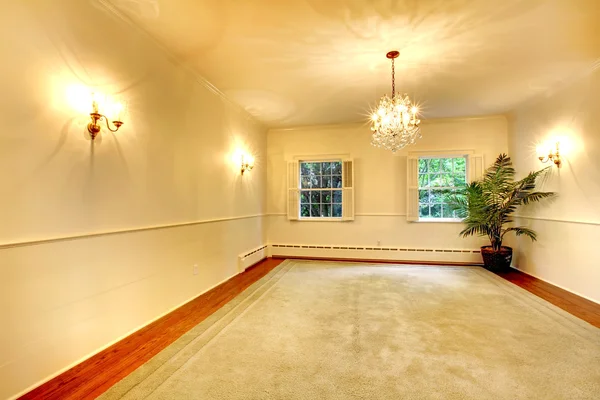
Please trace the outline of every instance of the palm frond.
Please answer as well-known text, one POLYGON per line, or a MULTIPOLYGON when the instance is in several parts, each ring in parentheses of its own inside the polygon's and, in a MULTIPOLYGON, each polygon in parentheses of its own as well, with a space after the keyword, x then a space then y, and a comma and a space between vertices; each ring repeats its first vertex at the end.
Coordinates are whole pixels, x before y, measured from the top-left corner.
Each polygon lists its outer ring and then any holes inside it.
POLYGON ((474 236, 477 235, 481 236, 488 235, 489 231, 487 226, 484 224, 479 224, 477 225, 472 225, 467 227, 460 232, 460 235, 464 237, 474 236))
POLYGON ((545 198, 549 198, 555 196, 555 193, 551 192, 532 192, 522 197, 522 203, 525 205, 529 204, 533 202, 537 202, 545 198))
POLYGON ((487 236, 496 249, 501 245, 504 235, 509 232, 515 232, 517 236, 524 235, 536 241, 536 235, 533 230, 523 227, 505 227, 513 221, 511 215, 521 206, 540 201, 556 194, 551 192, 543 192, 535 190, 538 179, 546 174, 548 168, 528 173, 523 179, 515 181, 515 171, 510 157, 505 154, 500 154, 492 165, 488 167, 480 180, 472 182, 464 186, 451 200, 450 206, 463 220, 465 227, 459 234, 464 237, 474 235, 487 236))
POLYGON ((524 227, 520 226, 522 227, 511 227, 504 230, 502 234, 502 238, 506 233, 511 232, 515 232, 516 236, 519 236, 524 235, 529 237, 532 241, 536 241, 537 240, 537 236, 536 232, 528 228, 524 227))

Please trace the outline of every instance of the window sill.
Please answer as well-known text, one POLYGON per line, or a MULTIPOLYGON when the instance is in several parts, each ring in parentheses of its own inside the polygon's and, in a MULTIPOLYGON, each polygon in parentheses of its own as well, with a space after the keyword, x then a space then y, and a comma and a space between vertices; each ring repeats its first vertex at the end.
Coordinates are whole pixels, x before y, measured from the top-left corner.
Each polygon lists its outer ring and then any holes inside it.
POLYGON ((414 222, 431 223, 463 223, 463 219, 453 218, 421 218, 414 222))
POLYGON ((298 218, 298 221, 302 221, 319 222, 341 222, 343 221, 341 217, 337 218, 332 217, 330 218, 312 217, 314 218, 306 217, 300 218, 298 218))

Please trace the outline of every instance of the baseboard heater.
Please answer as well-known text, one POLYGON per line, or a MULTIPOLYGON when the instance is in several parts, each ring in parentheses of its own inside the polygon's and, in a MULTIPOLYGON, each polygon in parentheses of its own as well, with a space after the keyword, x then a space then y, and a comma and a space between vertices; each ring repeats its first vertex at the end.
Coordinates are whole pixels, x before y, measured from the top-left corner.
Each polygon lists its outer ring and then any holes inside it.
POLYGON ((428 248, 388 247, 349 246, 337 245, 311 245, 289 244, 269 244, 269 256, 310 257, 348 259, 379 260, 402 261, 449 262, 481 264, 482 260, 479 249, 450 249, 428 248))
POLYGON ((268 257, 268 245, 262 245, 246 253, 242 254, 238 256, 238 268, 239 272, 242 272, 253 265, 268 257))

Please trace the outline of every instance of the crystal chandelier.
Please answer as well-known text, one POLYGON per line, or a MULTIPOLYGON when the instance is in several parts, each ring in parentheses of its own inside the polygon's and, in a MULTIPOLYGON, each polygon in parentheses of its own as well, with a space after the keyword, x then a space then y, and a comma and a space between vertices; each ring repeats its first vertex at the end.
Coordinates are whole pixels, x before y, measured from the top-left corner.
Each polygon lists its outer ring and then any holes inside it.
POLYGON ((386 56, 392 63, 392 94, 391 98, 386 95, 381 99, 377 108, 373 113, 371 117, 371 130, 373 131, 371 143, 374 147, 381 147, 387 150, 394 152, 408 145, 413 144, 421 137, 419 125, 420 121, 417 117, 418 111, 418 107, 411 102, 407 94, 401 95, 396 94, 395 85, 395 68, 394 61, 399 55, 399 51, 389 51, 386 56))

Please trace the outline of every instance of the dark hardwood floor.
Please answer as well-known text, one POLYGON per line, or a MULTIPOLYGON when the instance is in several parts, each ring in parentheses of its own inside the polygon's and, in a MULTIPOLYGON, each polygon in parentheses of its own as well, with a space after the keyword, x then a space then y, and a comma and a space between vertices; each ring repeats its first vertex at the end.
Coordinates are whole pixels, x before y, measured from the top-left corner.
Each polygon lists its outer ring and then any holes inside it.
POLYGON ((547 301, 596 327, 600 328, 600 304, 595 303, 572 293, 524 273, 517 270, 511 270, 510 271, 496 273, 501 277, 525 289, 539 297, 547 301))
MULTIPOLYGON (((239 294, 253 283, 264 276, 284 260, 272 258, 263 261, 248 270, 195 299, 176 310, 35 389, 20 398, 23 399, 92 399, 100 395, 113 385, 136 369, 192 328, 239 294)), ((600 327, 600 305, 515 270, 498 275, 597 327, 600 327)))
POLYGON ((267 259, 188 303, 115 344, 21 397, 20 399, 42 399, 46 400, 59 399, 92 399, 97 397, 123 378, 132 372, 181 336, 231 300, 282 262, 282 259, 267 259))

